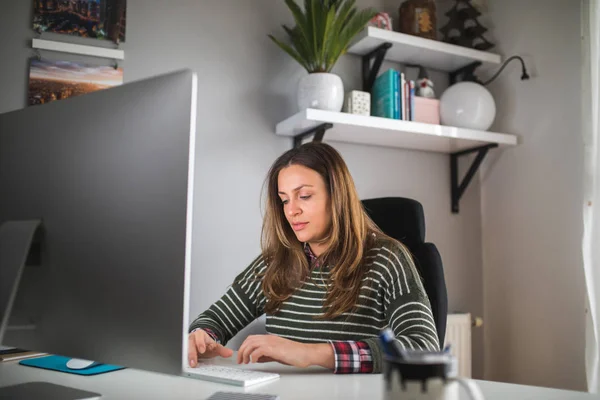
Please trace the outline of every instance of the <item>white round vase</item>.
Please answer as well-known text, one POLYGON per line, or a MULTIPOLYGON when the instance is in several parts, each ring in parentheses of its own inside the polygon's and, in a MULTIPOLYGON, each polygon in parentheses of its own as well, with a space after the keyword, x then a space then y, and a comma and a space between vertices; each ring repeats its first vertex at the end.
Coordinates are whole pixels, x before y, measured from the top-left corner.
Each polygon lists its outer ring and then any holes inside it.
POLYGON ((299 109, 303 110, 307 108, 312 108, 338 112, 342 110, 344 99, 344 89, 342 80, 338 75, 327 73, 312 73, 300 79, 297 94, 297 101, 299 109))
POLYGON ((494 121, 496 113, 496 109, 495 102, 490 92, 483 86, 477 83, 465 81, 457 83, 449 87, 442 95, 440 99, 440 118, 442 125, 445 125, 484 131, 488 130, 494 121))

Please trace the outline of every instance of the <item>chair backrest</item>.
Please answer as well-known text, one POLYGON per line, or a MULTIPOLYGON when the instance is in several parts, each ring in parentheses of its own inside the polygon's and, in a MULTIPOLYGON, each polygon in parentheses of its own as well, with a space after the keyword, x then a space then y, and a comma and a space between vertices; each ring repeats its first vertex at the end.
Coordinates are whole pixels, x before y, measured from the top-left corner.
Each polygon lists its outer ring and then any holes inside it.
POLYGON ((412 199, 397 197, 367 199, 362 202, 367 213, 383 232, 406 245, 412 254, 416 265, 424 281, 424 286, 430 301, 440 343, 443 347, 447 320, 447 293, 442 262, 439 252, 434 244, 425 242, 425 224, 423 208, 419 202, 412 199))

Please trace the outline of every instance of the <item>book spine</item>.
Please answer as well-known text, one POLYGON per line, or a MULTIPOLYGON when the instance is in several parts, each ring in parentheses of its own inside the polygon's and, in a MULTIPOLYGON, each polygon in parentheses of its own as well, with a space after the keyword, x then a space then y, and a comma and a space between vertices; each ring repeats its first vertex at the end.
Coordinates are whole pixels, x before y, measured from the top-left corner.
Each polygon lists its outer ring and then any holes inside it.
POLYGON ((403 120, 407 120, 406 107, 406 87, 405 89, 406 83, 405 74, 401 72, 401 90, 402 108, 401 119, 403 120))
POLYGON ((394 118, 394 97, 395 95, 394 70, 390 69, 385 72, 376 78, 372 93, 373 115, 386 118, 394 118))
POLYGON ((406 104, 405 108, 406 120, 410 122, 410 82, 409 80, 405 80, 405 104, 406 104))
POLYGON ((411 79, 410 84, 410 121, 415 121, 415 81, 411 79))
POLYGON ((392 75, 393 76, 392 81, 394 85, 394 89, 393 104, 394 108, 393 117, 395 119, 399 119, 400 117, 400 93, 399 74, 395 69, 392 75))

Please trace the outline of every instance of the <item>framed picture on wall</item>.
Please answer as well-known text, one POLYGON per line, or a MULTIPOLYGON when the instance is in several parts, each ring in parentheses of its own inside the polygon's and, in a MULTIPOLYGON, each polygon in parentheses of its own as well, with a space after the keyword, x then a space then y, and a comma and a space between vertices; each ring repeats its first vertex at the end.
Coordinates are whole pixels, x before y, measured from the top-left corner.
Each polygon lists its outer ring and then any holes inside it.
POLYGON ((89 93, 123 84, 123 69, 109 66, 95 66, 77 62, 63 61, 55 61, 32 59, 30 63, 28 98, 28 106, 37 105, 89 93))
POLYGON ((118 43, 125 40, 126 22, 126 0, 34 0, 33 27, 37 32, 49 32, 73 35, 98 39, 109 40, 118 43))

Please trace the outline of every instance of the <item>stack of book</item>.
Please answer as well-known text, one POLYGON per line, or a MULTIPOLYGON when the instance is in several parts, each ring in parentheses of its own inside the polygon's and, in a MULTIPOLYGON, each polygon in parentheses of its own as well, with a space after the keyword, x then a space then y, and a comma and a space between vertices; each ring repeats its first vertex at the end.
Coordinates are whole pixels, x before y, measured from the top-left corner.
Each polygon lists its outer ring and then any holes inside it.
POLYGON ((371 94, 371 108, 373 116, 409 121, 415 121, 415 104, 414 100, 415 94, 415 82, 412 80, 406 80, 403 72, 399 72, 394 69, 389 69, 377 77, 373 86, 371 94))
POLYGON ((36 357, 41 356, 47 354, 13 347, 0 346, 0 362, 10 361, 23 359, 36 357))

